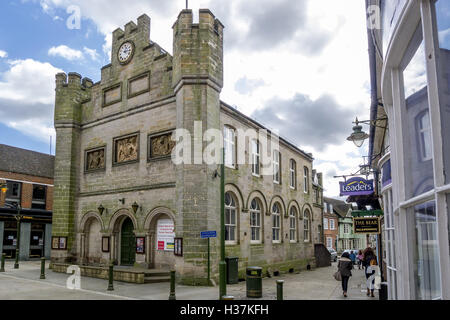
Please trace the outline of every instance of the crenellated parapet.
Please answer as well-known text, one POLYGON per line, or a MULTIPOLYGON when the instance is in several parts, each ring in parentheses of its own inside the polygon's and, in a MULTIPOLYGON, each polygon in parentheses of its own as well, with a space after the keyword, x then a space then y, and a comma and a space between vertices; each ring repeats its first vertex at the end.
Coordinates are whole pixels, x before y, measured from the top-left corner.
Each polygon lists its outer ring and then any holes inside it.
POLYGON ((91 89, 93 85, 93 81, 88 78, 84 78, 79 74, 75 72, 71 72, 67 74, 63 73, 58 73, 55 78, 56 87, 55 90, 55 127, 60 123, 67 123, 80 124, 81 120, 82 112, 81 104, 91 99, 91 89))
POLYGON ((199 78, 208 79, 216 85, 219 91, 223 86, 223 32, 224 26, 214 15, 209 9, 199 9, 199 23, 194 25, 192 10, 182 10, 173 26, 173 73, 172 84, 175 89, 181 80, 186 79, 199 78))

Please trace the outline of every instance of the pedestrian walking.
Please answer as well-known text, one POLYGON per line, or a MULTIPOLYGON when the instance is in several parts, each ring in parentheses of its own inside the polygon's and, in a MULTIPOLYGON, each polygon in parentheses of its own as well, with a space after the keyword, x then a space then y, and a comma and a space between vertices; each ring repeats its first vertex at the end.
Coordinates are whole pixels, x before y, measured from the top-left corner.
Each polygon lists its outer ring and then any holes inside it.
POLYGON ((349 255, 353 265, 357 264, 356 263, 356 251, 351 250, 350 253, 350 255, 349 255))
POLYGON ((378 273, 378 268, 376 258, 373 258, 370 262, 368 266, 366 268, 366 276, 367 296, 369 296, 374 297, 375 281, 376 276, 378 273))
POLYGON ((357 257, 357 259, 358 269, 360 270, 362 265, 363 259, 363 254, 362 250, 359 250, 357 257))
POLYGON ((343 293, 343 297, 347 297, 348 283, 349 279, 352 275, 351 271, 353 268, 353 264, 350 258, 349 253, 345 252, 344 252, 339 260, 338 265, 338 271, 340 272, 341 276, 341 281, 343 293))
POLYGON ((363 255, 363 257, 362 264, 364 268, 368 268, 367 267, 370 263, 370 262, 375 255, 373 249, 369 247, 368 247, 364 250, 363 255))

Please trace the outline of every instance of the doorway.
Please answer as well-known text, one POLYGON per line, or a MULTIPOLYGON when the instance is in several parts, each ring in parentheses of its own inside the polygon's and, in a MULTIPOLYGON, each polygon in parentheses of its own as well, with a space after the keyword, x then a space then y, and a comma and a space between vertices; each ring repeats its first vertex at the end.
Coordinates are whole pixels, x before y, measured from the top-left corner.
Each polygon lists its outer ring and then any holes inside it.
POLYGON ((122 223, 121 232, 121 247, 120 245, 121 250, 120 259, 121 265, 133 265, 135 262, 135 236, 133 231, 134 227, 132 220, 130 218, 126 218, 122 223))

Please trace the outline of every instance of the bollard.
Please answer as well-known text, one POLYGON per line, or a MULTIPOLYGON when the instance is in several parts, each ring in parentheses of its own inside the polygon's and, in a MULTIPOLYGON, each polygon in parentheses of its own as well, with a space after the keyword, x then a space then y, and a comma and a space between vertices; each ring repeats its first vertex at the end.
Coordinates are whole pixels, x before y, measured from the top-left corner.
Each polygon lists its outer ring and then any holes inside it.
POLYGON ((46 279, 45 274, 45 257, 41 257, 41 270, 40 279, 46 279))
POLYGON ((234 296, 228 295, 224 295, 223 297, 222 295, 222 300, 234 300, 234 296))
POLYGON ((172 270, 170 272, 170 289, 169 300, 176 300, 175 289, 175 272, 176 271, 172 270))
POLYGON ((1 259, 0 272, 5 272, 5 267, 4 269, 5 263, 5 255, 7 254, 3 253, 2 252, 1 259))
POLYGON ((16 249, 16 255, 15 260, 14 269, 19 269, 19 249, 16 249))
POLYGON ((108 276, 109 280, 108 289, 106 290, 110 291, 114 290, 113 283, 113 263, 111 262, 109 266, 109 278, 108 276))
POLYGON ((276 281, 277 285, 277 300, 283 300, 283 286, 284 280, 278 280, 276 281))

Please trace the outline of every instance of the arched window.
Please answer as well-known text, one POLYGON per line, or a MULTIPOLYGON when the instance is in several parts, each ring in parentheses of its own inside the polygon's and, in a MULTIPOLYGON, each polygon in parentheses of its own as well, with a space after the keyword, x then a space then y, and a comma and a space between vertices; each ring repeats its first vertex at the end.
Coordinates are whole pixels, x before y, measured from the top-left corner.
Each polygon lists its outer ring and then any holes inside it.
POLYGON ((281 220, 280 215, 281 217, 281 211, 279 203, 275 203, 272 208, 272 238, 273 242, 280 242, 281 240, 280 236, 281 232, 281 220))
POLYGON ((306 209, 304 212, 304 216, 303 220, 304 224, 304 240, 305 242, 309 242, 310 240, 310 213, 309 209, 306 209))
POLYGON ((276 149, 273 153, 273 182, 279 184, 280 184, 281 180, 280 167, 281 153, 277 150, 276 149))
POLYGON ((233 196, 228 192, 226 193, 225 194, 225 241, 236 243, 236 230, 237 222, 236 203, 233 196))
POLYGON ((236 157, 235 136, 235 131, 232 127, 225 126, 224 129, 224 139, 225 161, 225 166, 232 168, 236 168, 236 157))
POLYGON ((261 206, 259 201, 256 198, 252 200, 250 207, 250 218, 251 238, 251 242, 256 243, 261 243, 261 206))
POLYGON ((260 175, 260 146, 258 141, 254 139, 252 141, 252 174, 258 176, 260 175))
POLYGON ((297 240, 297 210, 294 206, 292 207, 291 208, 289 214, 290 232, 290 241, 292 242, 296 242, 297 240))
POLYGON ((290 186, 293 190, 294 189, 296 188, 296 162, 292 159, 290 159, 290 186))
POLYGON ((307 167, 304 167, 304 193, 309 193, 309 171, 307 167))

